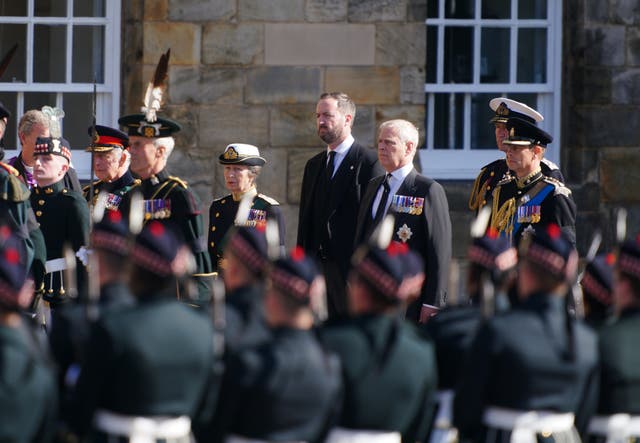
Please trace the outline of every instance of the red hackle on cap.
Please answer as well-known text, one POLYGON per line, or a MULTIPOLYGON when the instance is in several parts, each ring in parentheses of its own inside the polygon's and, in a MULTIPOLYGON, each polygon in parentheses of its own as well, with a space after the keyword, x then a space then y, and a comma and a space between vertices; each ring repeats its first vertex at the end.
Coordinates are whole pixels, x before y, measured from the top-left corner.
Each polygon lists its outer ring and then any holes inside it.
POLYGON ((388 245, 387 250, 387 252, 389 256, 403 255, 407 253, 408 251, 408 246, 407 244, 395 241, 393 241, 388 245))
POLYGON ((609 253, 605 256, 605 260, 606 264, 610 265, 614 265, 616 261, 616 257, 614 253, 609 253))
POLYGON ((11 234, 11 230, 7 225, 3 225, 1 226, 0 227, 0 235, 1 235, 3 239, 8 239, 11 234))
POLYGON ((150 224, 149 229, 152 235, 156 237, 163 235, 164 231, 164 227, 159 221, 155 221, 150 224))
POLYGON ((547 232, 550 238, 552 239, 556 239, 560 237, 561 232, 560 227, 556 224, 552 223, 550 224, 549 224, 547 228, 547 232))
POLYGON ((119 210, 118 212, 117 210, 115 211, 108 211, 108 212, 107 216, 109 221, 113 223, 119 223, 122 219, 122 215, 119 210))
POLYGON ((290 256, 292 260, 297 262, 302 261, 305 257, 304 249, 303 248, 299 246, 295 246, 292 250, 290 254, 290 256))
POLYGON ((497 239, 499 235, 499 233, 496 228, 492 227, 489 227, 486 232, 485 236, 490 239, 497 239))
POLYGON ((8 263, 13 264, 18 264, 20 260, 20 256, 18 250, 14 248, 10 248, 5 251, 5 259, 8 263))

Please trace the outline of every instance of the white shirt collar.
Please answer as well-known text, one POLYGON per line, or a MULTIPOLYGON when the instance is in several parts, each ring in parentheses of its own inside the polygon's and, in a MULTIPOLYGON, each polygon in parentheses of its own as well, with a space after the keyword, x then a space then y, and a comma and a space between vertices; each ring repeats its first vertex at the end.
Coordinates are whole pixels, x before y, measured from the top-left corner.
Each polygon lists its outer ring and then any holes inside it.
MULTIPOLYGON (((340 156, 346 154, 355 141, 354 137, 350 134, 349 134, 345 140, 337 146, 334 150, 335 151, 337 156, 340 156)), ((327 153, 331 151, 327 145, 327 153)))

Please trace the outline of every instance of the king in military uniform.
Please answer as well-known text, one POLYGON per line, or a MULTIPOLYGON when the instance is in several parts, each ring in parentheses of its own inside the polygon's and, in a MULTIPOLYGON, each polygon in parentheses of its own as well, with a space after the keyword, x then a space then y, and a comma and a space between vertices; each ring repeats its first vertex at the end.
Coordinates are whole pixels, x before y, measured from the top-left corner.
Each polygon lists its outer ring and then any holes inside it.
POLYGON ((491 226, 503 235, 507 236, 516 246, 523 233, 537 226, 552 223, 558 224, 575 246, 575 227, 576 207, 569 189, 561 182, 543 174, 540 166, 546 147, 553 140, 550 135, 533 124, 520 118, 510 118, 507 123, 510 137, 503 141, 507 148, 506 162, 513 174, 500 181, 493 192, 492 199, 491 226))
MULTIPOLYGON (((495 126, 495 138, 498 149, 506 154, 507 150, 506 146, 503 142, 508 136, 506 124, 509 118, 516 117, 533 124, 543 121, 544 117, 538 112, 525 104, 507 98, 499 97, 491 100, 489 106, 496 113, 490 121, 495 126)), ((477 177, 469 200, 469 208, 473 211, 478 211, 491 200, 492 192, 499 182, 511 174, 505 158, 501 158, 484 166, 477 177)), ((543 174, 564 182, 564 177, 556 164, 542 157, 540 165, 543 174)))
POLYGON ((209 252, 214 270, 220 270, 223 266, 223 240, 230 227, 237 223, 247 226, 265 226, 268 218, 274 218, 278 223, 281 248, 284 251, 285 225, 277 200, 257 192, 256 181, 263 165, 267 162, 260 155, 258 148, 247 144, 235 143, 227 146, 223 154, 219 155, 219 161, 224 167, 224 173, 225 185, 231 194, 213 201, 210 207, 209 216, 210 223, 209 230, 209 252), (247 195, 252 197, 252 202, 248 215, 241 220, 236 219, 240 201, 247 195))
MULTIPOLYGON (((130 156, 128 151, 129 141, 127 134, 117 129, 96 124, 93 144, 84 150, 88 152, 93 151, 93 161, 94 173, 98 179, 90 185, 86 185, 83 189, 85 200, 90 201, 90 193, 93 189, 92 205, 94 207, 99 193, 104 191, 105 195, 104 207, 109 210, 118 210, 127 215, 130 196, 129 192, 140 184, 141 180, 135 179, 129 170, 130 156)), ((91 136, 94 128, 90 126, 88 130, 91 136)))
MULTIPOLYGON (((71 154, 68 142, 63 138, 37 138, 34 154, 35 161, 34 172, 37 185, 32 191, 30 199, 45 240, 47 256, 44 299, 51 303, 58 303, 66 299, 66 292, 62 276, 66 265, 63 255, 63 247, 68 244, 76 253, 87 244, 89 229, 89 215, 87 205, 81 194, 66 187, 63 179, 69 167, 71 154)), ((79 288, 86 280, 86 273, 83 266, 78 262, 77 273, 79 288)))

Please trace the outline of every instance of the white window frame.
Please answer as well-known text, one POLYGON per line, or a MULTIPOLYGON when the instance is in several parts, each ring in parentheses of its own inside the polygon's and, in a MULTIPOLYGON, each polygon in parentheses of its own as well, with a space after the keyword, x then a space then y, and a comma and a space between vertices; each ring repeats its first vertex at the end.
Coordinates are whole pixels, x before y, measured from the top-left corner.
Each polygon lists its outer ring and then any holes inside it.
MULTIPOLYGON (((474 179, 482 166, 497 159, 502 155, 497 149, 473 149, 471 138, 471 93, 493 93, 497 96, 521 93, 538 93, 537 109, 546 118, 538 125, 553 135, 554 140, 545 153, 545 157, 559 164, 560 158, 561 120, 562 14, 562 1, 547 0, 547 18, 543 20, 535 19, 528 20, 518 19, 518 0, 512 0, 511 19, 481 19, 481 0, 475 0, 475 17, 471 19, 457 19, 445 18, 444 13, 446 0, 432 0, 439 2, 439 18, 427 18, 425 25, 438 27, 437 70, 436 83, 425 83, 426 103, 426 129, 425 149, 419 150, 419 158, 423 173, 437 179, 474 179), (516 27, 547 28, 547 74, 545 83, 516 83, 517 44, 516 27), (464 118, 463 145, 456 150, 433 149, 435 93, 464 93, 464 118), (444 32, 445 26, 474 27, 473 54, 473 80, 469 83, 444 83, 444 32), (509 72, 510 81, 506 83, 480 83, 481 28, 486 26, 507 28, 511 29, 509 72)), ((493 131, 487 122, 487 131, 493 131)))
MULTIPOLYGON (((120 88, 121 9, 121 0, 105 0, 105 17, 73 17, 73 1, 89 1, 87 0, 67 0, 67 16, 55 17, 34 17, 34 0, 27 0, 27 16, 0 16, 0 24, 27 24, 26 66, 26 82, 0 82, 0 92, 17 92, 17 104, 16 115, 12 116, 16 130, 16 140, 6 140, 5 159, 17 155, 20 149, 20 145, 17 135, 17 127, 20 117, 24 112, 24 94, 32 92, 56 93, 56 103, 52 105, 64 108, 63 101, 63 93, 93 93, 94 87, 93 83, 72 83, 73 49, 73 26, 66 26, 66 77, 64 83, 38 83, 33 81, 34 24, 77 25, 104 25, 104 82, 96 85, 96 123, 112 126, 116 125, 119 112, 120 88)), ((90 176, 90 154, 82 149, 73 149, 73 165, 80 179, 88 180, 90 176)), ((65 109, 65 113, 73 112, 73 109, 65 109)), ((64 118, 62 122, 64 135, 64 118)))

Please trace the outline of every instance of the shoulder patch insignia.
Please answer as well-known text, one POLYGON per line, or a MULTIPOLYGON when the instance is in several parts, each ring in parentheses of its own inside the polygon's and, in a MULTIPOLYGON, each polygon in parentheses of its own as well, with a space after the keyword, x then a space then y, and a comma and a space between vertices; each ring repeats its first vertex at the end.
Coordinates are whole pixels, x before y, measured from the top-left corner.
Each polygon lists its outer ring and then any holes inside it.
POLYGON ((276 200, 270 197, 260 193, 256 196, 262 199, 268 203, 272 205, 279 205, 279 202, 276 200))
POLYGON ((174 176, 169 176, 168 179, 172 181, 176 182, 181 186, 186 189, 188 186, 187 182, 183 180, 178 177, 174 176))
POLYGON ((550 170, 558 170, 559 168, 559 166, 553 162, 545 158, 543 158, 542 161, 550 170))
POLYGON ((566 197, 570 197, 572 193, 570 189, 567 187, 563 185, 559 185, 561 186, 557 186, 554 191, 554 195, 562 195, 566 197))

